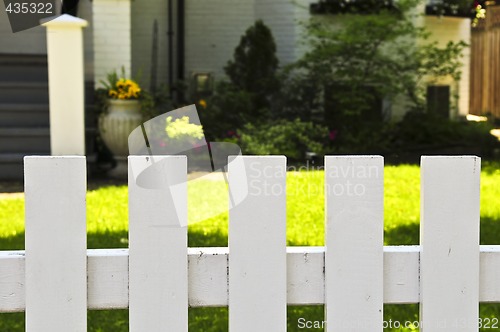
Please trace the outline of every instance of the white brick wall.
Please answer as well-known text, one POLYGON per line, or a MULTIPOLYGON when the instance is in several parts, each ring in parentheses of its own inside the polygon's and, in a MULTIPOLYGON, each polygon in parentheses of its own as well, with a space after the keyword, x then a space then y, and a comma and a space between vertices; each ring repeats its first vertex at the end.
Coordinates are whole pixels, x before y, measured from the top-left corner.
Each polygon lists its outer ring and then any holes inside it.
POLYGON ((296 38, 295 59, 297 60, 303 57, 308 48, 305 40, 306 36, 306 30, 304 24, 308 22, 311 16, 310 11, 310 4, 318 2, 315 0, 296 0, 294 8, 295 14, 295 30, 296 38))
POLYGON ((94 52, 94 75, 96 87, 101 86, 100 81, 106 79, 107 74, 113 70, 120 71, 123 65, 128 76, 131 74, 131 21, 130 0, 93 0, 93 30, 94 52))
POLYGON ((298 23, 309 18, 309 4, 315 0, 186 0, 186 78, 193 72, 214 72, 217 79, 224 77, 223 68, 232 57, 235 49, 244 33, 256 20, 261 19, 271 28, 277 47, 277 55, 280 61, 280 65, 286 65, 298 59, 303 53, 303 47, 300 46, 303 29, 298 23))
POLYGON ((185 37, 186 43, 185 57, 186 69, 185 77, 188 78, 194 72, 214 72, 216 79, 221 79, 224 75, 223 68, 232 57, 235 48, 239 43, 241 36, 255 21, 255 15, 254 0, 186 0, 186 33, 185 37))
POLYGON ((277 46, 277 55, 280 61, 280 65, 284 65, 295 61, 295 51, 298 45, 298 37, 296 27, 296 6, 289 0, 276 0, 272 1, 266 0, 255 0, 255 11, 256 19, 262 19, 267 26, 271 29, 277 46))
MULTIPOLYGON (((136 75, 140 76, 140 83, 149 88, 150 84, 153 38, 153 24, 156 19, 158 23, 158 65, 157 74, 158 84, 167 83, 168 79, 168 71, 167 67, 168 61, 168 2, 165 0, 149 0, 145 3, 137 0, 132 2, 132 71, 136 75)), ((176 29, 175 22, 174 23, 174 29, 176 29)))

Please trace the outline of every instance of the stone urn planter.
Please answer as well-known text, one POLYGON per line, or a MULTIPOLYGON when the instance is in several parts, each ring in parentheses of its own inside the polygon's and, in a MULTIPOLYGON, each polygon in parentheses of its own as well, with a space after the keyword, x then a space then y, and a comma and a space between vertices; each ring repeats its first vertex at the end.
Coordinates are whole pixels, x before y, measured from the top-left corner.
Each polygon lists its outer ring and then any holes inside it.
POLYGON ((127 172, 127 157, 129 153, 128 146, 128 137, 131 132, 142 123, 142 116, 140 112, 140 102, 136 100, 109 99, 107 111, 100 116, 98 125, 100 134, 105 144, 113 154, 118 164, 116 168, 112 170, 110 175, 120 177, 126 176, 127 172))

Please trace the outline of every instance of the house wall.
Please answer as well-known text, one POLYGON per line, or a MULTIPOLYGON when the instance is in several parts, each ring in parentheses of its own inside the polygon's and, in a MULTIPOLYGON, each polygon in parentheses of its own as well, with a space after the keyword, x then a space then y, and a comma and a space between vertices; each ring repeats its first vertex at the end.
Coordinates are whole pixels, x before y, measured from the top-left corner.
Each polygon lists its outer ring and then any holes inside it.
POLYGON ((132 73, 134 77, 138 78, 142 86, 150 87, 152 65, 153 43, 153 27, 156 19, 158 26, 158 50, 157 57, 158 61, 157 72, 157 84, 166 84, 168 79, 168 73, 167 69, 168 59, 168 4, 167 0, 148 0, 147 6, 141 1, 131 1, 131 10, 133 14, 131 19, 132 27, 131 35, 132 41, 132 73))
POLYGON ((93 25, 92 4, 92 0, 80 0, 78 6, 78 17, 86 20, 89 24, 83 30, 84 54, 84 67, 85 81, 88 82, 93 81, 94 77, 94 58, 93 35, 93 25))
POLYGON ((107 74, 113 70, 120 71, 122 66, 125 68, 126 73, 130 76, 131 70, 131 23, 130 0, 93 0, 93 10, 92 14, 93 22, 93 36, 94 58, 94 77, 96 87, 101 86, 100 81, 106 79, 107 74))
MULTIPOLYGON (((436 41, 440 47, 444 47, 450 41, 456 42, 463 41, 470 44, 471 36, 471 23, 470 19, 460 18, 446 17, 424 16, 424 23, 426 27, 432 34, 429 39, 429 41, 436 41)), ((470 48, 468 47, 464 49, 463 56, 461 60, 462 64, 462 70, 461 79, 452 92, 458 92, 458 114, 453 114, 465 116, 469 113, 469 95, 470 73, 470 48)), ((440 83, 452 85, 451 79, 445 79, 440 83)))
MULTIPOLYGON (((26 30, 15 33, 12 32, 9 22, 7 14, 4 10, 0 10, 0 54, 38 54, 42 55, 47 53, 46 28, 39 26, 26 30)), ((78 17, 86 20, 90 24, 83 29, 84 37, 85 67, 85 78, 88 82, 93 79, 93 48, 92 33, 93 29, 92 20, 92 4, 91 0, 80 0, 78 10, 78 17)))
POLYGON ((213 72, 216 79, 224 78, 223 68, 232 57, 235 49, 244 33, 256 20, 261 19, 271 29, 276 42, 277 50, 277 55, 280 61, 280 65, 285 65, 295 61, 301 57, 305 49, 302 40, 304 27, 300 22, 309 20, 309 5, 315 0, 300 0, 296 1, 284 0, 186 0, 186 74, 187 79, 194 72, 213 72))
POLYGON ((0 54, 47 54, 46 39, 46 28, 39 26, 26 30, 15 33, 12 32, 7 14, 2 4, 0 7, 0 54))
POLYGON ((255 15, 256 19, 262 19, 265 24, 271 29, 277 46, 277 55, 280 61, 280 65, 284 65, 295 61, 295 52, 298 42, 298 32, 296 29, 296 6, 288 0, 277 0, 273 1, 265 0, 255 0, 255 15))
POLYGON ((316 0, 296 0, 294 3, 295 26, 294 26, 296 38, 296 46, 294 51, 294 55, 295 61, 303 57, 308 48, 306 40, 306 29, 304 25, 310 20, 311 16, 310 11, 310 7, 311 3, 316 3, 316 0))
POLYGON ((186 0, 185 30, 186 32, 185 39, 186 43, 185 54, 185 76, 187 80, 194 72, 213 72, 215 79, 220 79, 224 77, 224 73, 223 68, 232 57, 235 48, 239 43, 241 36, 255 21, 255 9, 254 0, 186 0))

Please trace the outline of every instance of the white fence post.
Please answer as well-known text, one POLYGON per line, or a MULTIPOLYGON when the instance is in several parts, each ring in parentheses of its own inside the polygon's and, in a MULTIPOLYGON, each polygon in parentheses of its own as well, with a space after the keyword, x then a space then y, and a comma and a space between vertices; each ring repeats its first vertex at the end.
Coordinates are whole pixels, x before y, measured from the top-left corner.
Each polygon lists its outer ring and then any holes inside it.
POLYGON ((188 327, 187 219, 187 158, 183 156, 129 156, 129 311, 130 332, 187 331, 188 327))
POLYGON ((383 158, 379 156, 326 156, 325 161, 326 235, 325 240, 325 312, 328 332, 361 331, 383 331, 383 158))
POLYGON ((87 331, 87 294, 86 245, 86 157, 74 157, 25 157, 25 220, 26 276, 26 328, 28 332, 39 331, 64 332, 68 331, 81 332, 87 331))
POLYGON ((47 29, 47 46, 49 77, 50 128, 51 155, 85 155, 84 95, 84 72, 83 49, 83 27, 87 26, 87 21, 66 14, 43 24, 47 29))
POLYGON ((239 160, 229 163, 229 192, 236 191, 245 183, 248 187, 248 195, 244 200, 229 211, 229 330, 233 332, 262 331, 284 332, 287 328, 286 239, 286 158, 282 156, 238 156, 239 160))
POLYGON ((468 156, 458 157, 422 157, 421 166, 421 214, 420 237, 421 251, 420 264, 420 319, 423 323, 421 330, 426 332, 441 331, 478 331, 479 299, 479 223, 480 158, 468 156))

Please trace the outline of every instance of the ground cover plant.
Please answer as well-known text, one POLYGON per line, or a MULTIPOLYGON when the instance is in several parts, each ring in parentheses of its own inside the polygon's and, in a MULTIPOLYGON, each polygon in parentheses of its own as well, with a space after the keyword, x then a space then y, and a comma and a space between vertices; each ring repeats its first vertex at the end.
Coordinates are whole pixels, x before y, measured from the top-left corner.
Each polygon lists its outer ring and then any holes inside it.
MULTIPOLYGON (((385 233, 384 241, 386 245, 419 244, 419 217, 420 195, 419 191, 420 175, 418 166, 401 165, 399 166, 386 166, 384 175, 385 233)), ((307 171, 305 172, 288 172, 287 177, 287 244, 291 246, 298 245, 319 246, 323 245, 324 219, 323 171, 307 171)), ((88 248, 110 248, 127 247, 127 186, 109 186, 87 192, 88 248)), ((500 195, 500 164, 483 162, 481 177, 481 244, 500 244, 500 204, 497 199, 500 195)), ((20 197, 0 199, 0 250, 24 249, 24 200, 20 197)), ((201 222, 189 226, 189 246, 227 246, 227 236, 228 214, 224 213, 201 222)), ((228 315, 228 308, 196 308, 189 311, 189 331, 227 331, 228 315)), ((89 331, 115 332, 128 331, 128 314, 126 310, 89 311, 89 331)), ((323 306, 290 306, 288 310, 288 331, 305 331, 310 329, 300 329, 298 323, 299 318, 303 317, 311 321, 323 319, 323 306)), ((385 320, 418 320, 418 305, 385 305, 385 320)), ((24 313, 19 313, 0 314, 0 331, 24 331, 24 313)), ((500 305, 492 304, 481 304, 481 317, 500 317, 500 305)), ((211 189, 214 184, 199 182, 197 188, 189 187, 189 191, 201 195, 211 189)), ((395 329, 386 329, 386 331, 403 331, 395 329)), ((312 329, 309 331, 321 331, 321 329, 312 329)), ((416 329, 408 329, 404 331, 416 331, 416 329)), ((219 187, 224 184, 216 183, 219 187)))

